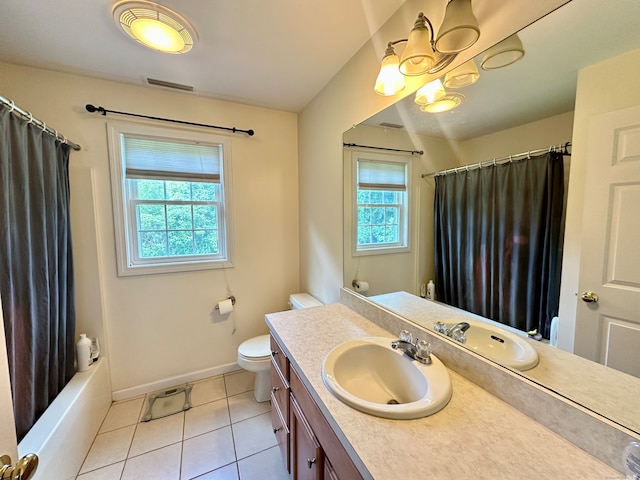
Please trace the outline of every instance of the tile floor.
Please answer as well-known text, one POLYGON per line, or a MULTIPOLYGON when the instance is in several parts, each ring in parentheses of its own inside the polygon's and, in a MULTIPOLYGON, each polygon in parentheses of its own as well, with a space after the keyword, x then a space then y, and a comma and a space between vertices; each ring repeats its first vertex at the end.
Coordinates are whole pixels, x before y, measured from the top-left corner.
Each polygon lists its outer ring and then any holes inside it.
POLYGON ((252 392, 254 377, 252 373, 241 370, 194 383, 191 393, 192 409, 148 422, 139 422, 146 408, 146 396, 114 403, 111 407, 80 470, 77 480, 255 480, 288 480, 289 478, 272 430, 270 416, 270 402, 256 403, 252 392))

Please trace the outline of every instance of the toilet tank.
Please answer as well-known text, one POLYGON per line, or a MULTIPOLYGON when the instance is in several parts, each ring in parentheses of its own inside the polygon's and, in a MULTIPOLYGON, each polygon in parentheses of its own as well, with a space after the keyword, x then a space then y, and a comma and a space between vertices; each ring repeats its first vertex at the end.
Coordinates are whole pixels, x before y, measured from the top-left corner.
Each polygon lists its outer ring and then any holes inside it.
POLYGON ((320 306, 323 304, 308 293, 297 293, 295 294, 291 294, 289 298, 289 305, 292 310, 306 308, 316 306, 320 306))

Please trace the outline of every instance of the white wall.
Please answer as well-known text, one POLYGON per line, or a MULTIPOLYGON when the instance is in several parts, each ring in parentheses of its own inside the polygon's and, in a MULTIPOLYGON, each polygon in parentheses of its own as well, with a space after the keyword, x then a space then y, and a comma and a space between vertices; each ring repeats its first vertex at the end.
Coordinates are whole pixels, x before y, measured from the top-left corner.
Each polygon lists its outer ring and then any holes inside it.
POLYGON ((577 344, 573 345, 576 326, 576 315, 581 247, 581 234, 583 219, 583 199, 586 194, 585 175, 587 167, 587 151, 589 122, 594 116, 640 104, 640 90, 637 85, 640 74, 640 50, 635 50, 586 68, 579 72, 573 136, 574 140, 567 212, 560 306, 559 346, 564 349, 595 360, 595 353, 577 344))
MULTIPOLYGON (((297 119, 296 114, 207 99, 192 94, 104 81, 1 63, 0 92, 83 147, 81 152, 71 152, 71 184, 73 241, 75 262, 78 330, 100 336, 102 348, 108 348, 113 389, 117 392, 139 386, 235 363, 238 343, 252 336, 267 332, 263 314, 287 308, 288 295, 299 290, 297 150, 297 119), (229 134, 232 144, 233 200, 235 235, 235 267, 226 271, 216 270, 119 278, 116 273, 115 248, 105 121, 112 119, 126 122, 127 117, 96 115, 84 111, 86 102, 110 109, 196 122, 256 130, 254 137, 229 134), (235 311, 225 319, 212 312, 217 301, 227 296, 227 282, 237 300, 235 311)), ((206 130, 222 136, 222 131, 206 130)))
POLYGON ((460 155, 463 160, 463 164, 470 164, 490 160, 494 158, 500 158, 515 154, 566 143, 572 141, 574 111, 570 111, 534 122, 514 127, 491 134, 478 137, 460 142, 460 155))
MULTIPOLYGON (((373 86, 387 42, 406 37, 414 22, 418 12, 423 12, 438 26, 444 14, 445 3, 408 0, 338 73, 300 114, 299 119, 300 246, 301 262, 301 286, 325 303, 337 300, 343 280, 342 264, 343 252, 342 227, 342 180, 343 170, 342 133, 398 100, 400 96, 407 96, 435 77, 427 75, 410 79, 402 95, 393 97, 382 97, 374 93, 373 86)), ((500 11, 480 5, 476 14, 483 29, 483 34, 474 46, 461 54, 451 67, 466 61, 503 38, 529 24, 565 2, 561 0, 548 0, 533 2, 520 0, 502 3, 500 11)))

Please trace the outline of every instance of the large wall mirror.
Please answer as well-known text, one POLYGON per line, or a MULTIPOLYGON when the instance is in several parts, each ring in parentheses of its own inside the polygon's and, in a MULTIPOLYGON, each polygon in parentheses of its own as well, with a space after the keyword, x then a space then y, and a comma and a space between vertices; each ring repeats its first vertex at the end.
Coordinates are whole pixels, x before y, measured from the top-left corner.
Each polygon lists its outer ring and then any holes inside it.
MULTIPOLYGON (((619 0, 607 4, 594 0, 574 0, 518 33, 526 52, 523 59, 507 67, 490 71, 479 69, 480 77, 477 83, 456 91, 465 95, 464 103, 449 112, 432 114, 420 112, 412 94, 344 133, 344 287, 355 289, 354 280, 368 283, 368 290, 362 293, 375 301, 392 292, 409 292, 419 298, 421 287, 434 277, 433 212, 434 180, 424 174, 572 142, 569 151, 578 147, 574 141, 574 111, 579 70, 640 48, 637 22, 640 18, 640 3, 636 0, 619 0), (373 254, 354 251, 354 161, 378 155, 408 160, 407 236, 409 247, 390 254, 373 254)), ((640 412, 629 403, 640 397, 640 378, 601 365, 560 349, 541 344, 539 351, 541 360, 538 366, 521 374, 635 432, 640 435, 640 412)), ((414 321, 410 313, 380 301, 379 303, 414 321)), ((566 179, 571 175, 571 157, 567 156, 565 162, 566 179)), ((617 72, 610 71, 610 88, 615 89, 617 72)))

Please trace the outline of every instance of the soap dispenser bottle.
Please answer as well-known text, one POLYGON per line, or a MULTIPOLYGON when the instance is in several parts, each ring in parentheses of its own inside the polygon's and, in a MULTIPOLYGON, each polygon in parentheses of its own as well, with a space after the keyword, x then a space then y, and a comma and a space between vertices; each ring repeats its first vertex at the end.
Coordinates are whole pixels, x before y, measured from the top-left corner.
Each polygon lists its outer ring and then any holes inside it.
POLYGON ((427 285, 426 299, 434 301, 435 299, 435 285, 433 281, 434 280, 430 280, 427 285))
POLYGON ((77 343, 76 347, 77 359, 77 363, 78 371, 81 372, 86 371, 90 366, 92 362, 91 353, 91 349, 92 343, 91 339, 86 336, 86 334, 80 334, 80 337, 77 343))

